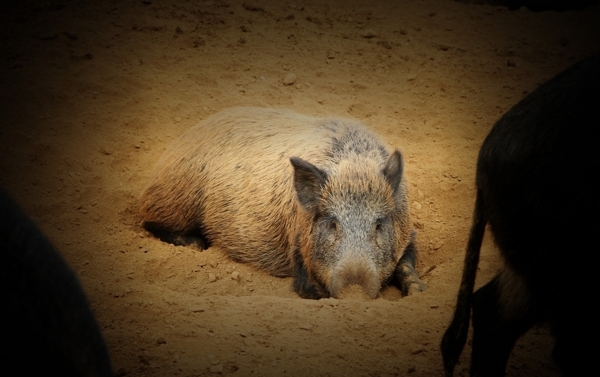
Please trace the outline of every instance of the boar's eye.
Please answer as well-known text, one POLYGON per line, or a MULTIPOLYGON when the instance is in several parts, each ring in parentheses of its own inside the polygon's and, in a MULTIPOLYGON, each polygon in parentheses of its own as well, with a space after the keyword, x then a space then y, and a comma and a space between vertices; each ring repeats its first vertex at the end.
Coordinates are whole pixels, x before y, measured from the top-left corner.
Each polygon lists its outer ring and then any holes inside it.
POLYGON ((333 232, 337 230, 337 222, 335 219, 331 218, 329 218, 327 224, 327 228, 328 230, 333 232))
POLYGON ((376 220, 374 224, 374 228, 373 235, 374 241, 379 248, 386 250, 390 248, 392 244, 391 239, 393 231, 391 227, 391 218, 384 217, 376 220))
POLYGON ((331 217, 327 216, 328 217, 324 217, 319 221, 320 225, 319 226, 321 229, 330 233, 334 233, 339 229, 339 225, 337 220, 335 217, 331 217))
POLYGON ((319 233, 322 241, 328 243, 334 243, 339 236, 339 232, 340 226, 336 218, 330 217, 326 217, 321 220, 319 226, 320 230, 319 233))
POLYGON ((379 219, 377 219, 375 223, 375 230, 378 232, 382 231, 384 226, 385 220, 386 219, 381 218, 379 219))

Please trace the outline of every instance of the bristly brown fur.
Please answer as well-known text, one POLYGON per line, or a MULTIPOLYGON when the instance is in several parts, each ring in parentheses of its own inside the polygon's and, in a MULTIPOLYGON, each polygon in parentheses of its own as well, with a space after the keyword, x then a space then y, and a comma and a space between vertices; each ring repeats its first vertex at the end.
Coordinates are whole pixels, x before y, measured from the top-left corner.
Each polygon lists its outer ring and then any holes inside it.
POLYGON ((171 145, 160 159, 140 200, 140 212, 143 223, 161 227, 164 231, 179 235, 201 232, 208 242, 221 248, 233 259, 267 271, 276 276, 298 275, 295 253, 300 252, 308 275, 317 280, 327 289, 331 272, 326 261, 314 256, 311 235, 315 215, 311 206, 306 207, 301 203, 305 198, 309 202, 311 193, 322 195, 314 204, 317 211, 330 211, 333 205, 350 207, 364 199, 364 208, 373 209, 373 214, 391 214, 396 242, 392 249, 393 266, 383 265, 377 273, 378 290, 386 279, 392 275, 396 264, 411 241, 411 228, 408 216, 405 181, 402 177, 402 159, 400 153, 391 151, 376 135, 355 120, 315 118, 284 110, 257 108, 232 108, 207 118, 186 132, 171 145), (294 171, 303 183, 307 178, 310 185, 305 193, 294 187, 294 171), (312 173, 316 176, 314 183, 308 178, 312 173), (388 160, 392 162, 384 172, 388 160), (335 203, 324 203, 333 198, 335 203))

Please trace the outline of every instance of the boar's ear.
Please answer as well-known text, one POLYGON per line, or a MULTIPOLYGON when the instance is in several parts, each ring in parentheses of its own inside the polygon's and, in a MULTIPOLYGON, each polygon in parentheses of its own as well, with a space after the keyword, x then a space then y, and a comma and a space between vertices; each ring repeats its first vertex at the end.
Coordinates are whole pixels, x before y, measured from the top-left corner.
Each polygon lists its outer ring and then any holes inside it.
POLYGON ((383 170, 383 173, 387 180, 390 184, 393 190, 394 194, 396 194, 400 185, 402 179, 403 171, 403 158, 401 153, 397 150, 396 149, 392 155, 389 158, 383 170))
POLYGON ((316 207, 323 187, 327 178, 327 174, 310 163, 298 157, 291 157, 290 160, 294 168, 294 186, 300 202, 305 209, 312 210, 316 207))

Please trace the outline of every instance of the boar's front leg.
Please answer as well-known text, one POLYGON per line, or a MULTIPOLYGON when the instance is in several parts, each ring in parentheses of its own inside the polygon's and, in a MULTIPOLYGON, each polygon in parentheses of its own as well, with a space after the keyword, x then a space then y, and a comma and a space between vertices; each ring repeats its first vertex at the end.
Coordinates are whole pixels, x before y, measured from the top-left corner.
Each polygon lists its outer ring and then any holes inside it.
POLYGON ((414 241, 416 233, 414 231, 411 237, 411 241, 405 250, 396 267, 395 274, 395 281, 403 296, 410 295, 414 293, 424 291, 426 288, 426 284, 421 281, 415 269, 415 266, 417 250, 414 241))
POLYGON ((329 296, 328 292, 311 281, 308 270, 305 265, 300 251, 296 249, 293 254, 294 264, 294 273, 293 290, 301 297, 307 299, 313 299, 328 298, 329 296))

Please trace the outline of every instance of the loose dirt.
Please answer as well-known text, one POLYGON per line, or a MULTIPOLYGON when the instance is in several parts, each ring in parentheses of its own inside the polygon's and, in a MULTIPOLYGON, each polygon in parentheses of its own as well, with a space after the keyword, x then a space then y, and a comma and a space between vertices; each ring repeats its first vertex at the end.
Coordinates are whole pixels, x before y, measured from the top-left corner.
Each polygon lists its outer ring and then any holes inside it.
MULTIPOLYGON (((78 274, 106 340, 118 376, 287 376, 442 376, 439 342, 453 312, 473 206, 475 161, 483 139, 499 116, 533 89, 579 59, 600 52, 600 6, 581 11, 549 12, 511 11, 501 7, 436 0, 383 1, 173 0, 84 1, 52 0, 0 6, 0 182, 39 225, 78 274), (281 107, 317 116, 335 115, 358 118, 404 152, 412 220, 418 231, 419 271, 429 288, 425 292, 403 298, 396 288, 386 288, 378 299, 303 300, 290 290, 291 279, 276 278, 228 260, 215 246, 205 251, 162 243, 138 227, 137 199, 154 164, 171 141, 201 119, 224 108, 237 105, 281 107)), ((553 341, 544 327, 531 330, 515 347, 508 368, 508 376, 558 376, 550 357, 553 341)), ((502 266, 496 249, 487 235, 481 257, 478 287, 490 279, 502 266)), ((468 344, 456 374, 468 374, 468 344)))

